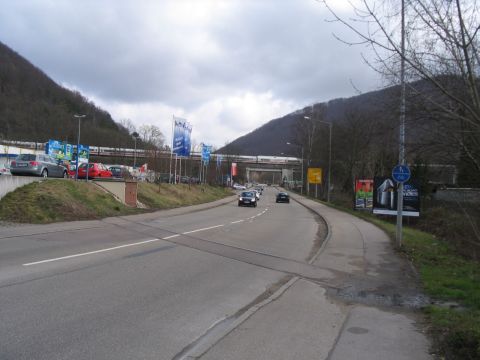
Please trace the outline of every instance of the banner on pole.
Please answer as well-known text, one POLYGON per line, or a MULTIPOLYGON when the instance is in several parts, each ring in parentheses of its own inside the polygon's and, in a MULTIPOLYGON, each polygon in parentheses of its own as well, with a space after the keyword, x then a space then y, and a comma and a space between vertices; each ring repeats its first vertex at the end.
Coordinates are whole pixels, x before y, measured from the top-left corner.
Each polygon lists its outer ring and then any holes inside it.
POLYGON ((174 117, 174 128, 173 137, 172 152, 178 156, 190 156, 191 148, 191 135, 192 127, 187 120, 180 118, 174 117))
POLYGON ((206 165, 209 163, 210 159, 211 152, 212 146, 210 145, 202 144, 202 162, 206 165))
POLYGON ((79 145, 78 154, 79 154, 78 161, 80 163, 87 163, 89 160, 89 146, 81 145, 81 144, 79 145))
POLYGON ((237 163, 233 163, 232 161, 231 170, 231 175, 232 177, 237 175, 237 163))

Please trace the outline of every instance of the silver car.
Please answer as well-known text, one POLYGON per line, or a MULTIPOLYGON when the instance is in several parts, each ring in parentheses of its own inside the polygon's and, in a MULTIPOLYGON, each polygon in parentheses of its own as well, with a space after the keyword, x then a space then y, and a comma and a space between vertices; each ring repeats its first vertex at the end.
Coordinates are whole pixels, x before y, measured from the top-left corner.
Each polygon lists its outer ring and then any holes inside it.
POLYGON ((12 175, 21 175, 34 176, 51 177, 68 178, 68 172, 66 167, 58 163, 58 161, 46 154, 21 154, 11 162, 10 171, 12 175))

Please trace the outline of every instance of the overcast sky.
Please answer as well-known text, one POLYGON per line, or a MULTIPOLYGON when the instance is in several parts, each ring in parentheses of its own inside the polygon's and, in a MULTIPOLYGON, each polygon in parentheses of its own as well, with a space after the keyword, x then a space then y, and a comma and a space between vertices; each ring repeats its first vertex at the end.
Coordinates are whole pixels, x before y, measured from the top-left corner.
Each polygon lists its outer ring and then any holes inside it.
MULTIPOLYGON (((334 39, 331 33, 348 34, 340 25, 326 21, 331 18, 321 2, 313 0, 175 0, 170 1, 122 0, 0 0, 0 40, 38 67, 59 84, 78 91, 109 112, 116 121, 128 118, 136 125, 153 124, 160 128, 170 143, 172 114, 185 118, 193 125, 192 137, 196 143, 204 142, 219 147, 253 130, 272 119, 282 116, 312 103, 356 95, 356 88, 365 93, 380 87, 380 79, 361 59, 361 53, 368 54, 365 48, 348 46, 334 39)), ((348 0, 329 1, 348 17, 348 0)))

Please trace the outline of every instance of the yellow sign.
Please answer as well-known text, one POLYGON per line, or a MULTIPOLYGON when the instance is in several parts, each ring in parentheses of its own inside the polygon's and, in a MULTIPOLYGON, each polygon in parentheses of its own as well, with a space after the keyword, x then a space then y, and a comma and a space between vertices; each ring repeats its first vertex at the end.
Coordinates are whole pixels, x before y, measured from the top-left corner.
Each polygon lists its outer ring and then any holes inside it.
POLYGON ((307 176, 309 184, 322 184, 322 168, 308 168, 307 176))

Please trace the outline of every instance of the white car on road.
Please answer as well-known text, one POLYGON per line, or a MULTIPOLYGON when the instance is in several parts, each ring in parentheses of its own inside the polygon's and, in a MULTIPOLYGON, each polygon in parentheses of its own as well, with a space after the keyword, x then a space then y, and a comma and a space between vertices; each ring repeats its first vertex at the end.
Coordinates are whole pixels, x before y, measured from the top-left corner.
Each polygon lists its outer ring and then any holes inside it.
POLYGON ((235 183, 233 186, 234 189, 237 190, 246 190, 246 187, 243 185, 235 183))

